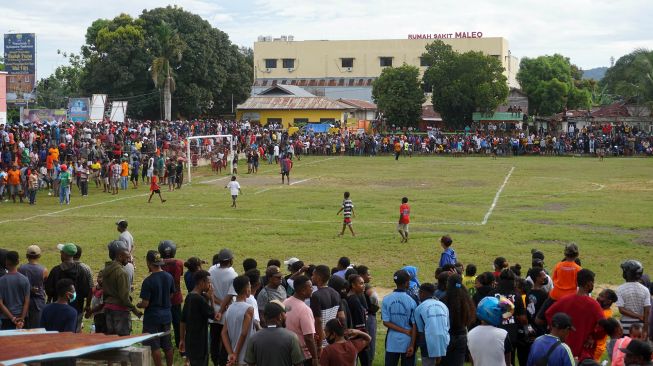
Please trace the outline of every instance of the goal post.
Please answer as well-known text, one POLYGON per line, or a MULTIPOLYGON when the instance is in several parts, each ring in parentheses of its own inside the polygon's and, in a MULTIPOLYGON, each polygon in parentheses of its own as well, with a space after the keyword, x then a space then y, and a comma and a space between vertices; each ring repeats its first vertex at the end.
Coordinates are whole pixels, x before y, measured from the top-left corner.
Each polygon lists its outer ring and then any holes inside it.
MULTIPOLYGON (((191 147, 193 141, 198 141, 197 150, 199 155, 202 153, 203 143, 205 139, 214 139, 217 143, 218 146, 222 143, 223 139, 228 139, 229 149, 227 157, 229 164, 229 170, 230 174, 233 174, 233 164, 234 144, 233 135, 225 135, 222 134, 218 135, 214 135, 192 136, 186 138, 186 153, 188 178, 188 182, 191 182, 192 178, 191 173, 191 168, 193 164, 192 153, 192 145, 191 147)), ((201 157, 203 156, 198 156, 198 162, 201 157)), ((205 157, 210 160, 210 156, 205 157)))

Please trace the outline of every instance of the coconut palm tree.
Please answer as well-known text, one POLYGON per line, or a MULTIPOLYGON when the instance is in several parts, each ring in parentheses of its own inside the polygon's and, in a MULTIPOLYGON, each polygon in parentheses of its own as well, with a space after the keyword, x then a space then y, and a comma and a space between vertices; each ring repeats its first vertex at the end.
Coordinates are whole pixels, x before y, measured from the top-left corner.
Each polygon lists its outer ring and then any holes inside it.
POLYGON ((177 32, 163 21, 155 30, 157 39, 159 44, 159 55, 153 59, 151 67, 151 75, 156 88, 163 88, 164 106, 164 114, 165 120, 171 120, 171 95, 175 88, 174 72, 171 68, 171 62, 180 62, 182 57, 182 53, 187 46, 179 36, 177 32))

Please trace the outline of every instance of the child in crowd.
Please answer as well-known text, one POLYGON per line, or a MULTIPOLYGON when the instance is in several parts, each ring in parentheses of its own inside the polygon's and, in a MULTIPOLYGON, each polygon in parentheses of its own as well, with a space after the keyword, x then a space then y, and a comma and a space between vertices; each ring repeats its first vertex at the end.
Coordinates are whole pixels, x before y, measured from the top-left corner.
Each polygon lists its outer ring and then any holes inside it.
POLYGON ((337 213, 338 216, 342 211, 344 219, 341 233, 337 236, 343 236, 346 228, 348 227, 351 232, 352 236, 355 237, 355 235, 352 224, 351 218, 355 216, 353 203, 350 198, 350 192, 344 192, 344 197, 341 208, 337 213))
POLYGON ((439 262, 439 267, 442 268, 447 264, 451 264, 455 265, 457 260, 455 252, 451 247, 453 243, 452 239, 449 235, 441 236, 440 243, 443 250, 439 262))
POLYGON ((160 190, 160 186, 158 184, 158 171, 154 169, 154 173, 151 179, 150 186, 150 192, 151 192, 147 203, 151 203, 151 200, 154 194, 157 193, 162 203, 167 202, 162 197, 160 190))
POLYGON ((471 263, 466 266, 465 271, 463 278, 463 284, 468 290, 469 293, 472 298, 476 291, 476 279, 477 267, 471 263))
POLYGON ((97 275, 97 281, 95 286, 93 287, 92 292, 91 308, 86 314, 86 318, 88 318, 92 315, 96 333, 106 333, 106 320, 103 308, 104 307, 103 298, 103 290, 102 286, 103 280, 103 271, 99 271, 97 275))

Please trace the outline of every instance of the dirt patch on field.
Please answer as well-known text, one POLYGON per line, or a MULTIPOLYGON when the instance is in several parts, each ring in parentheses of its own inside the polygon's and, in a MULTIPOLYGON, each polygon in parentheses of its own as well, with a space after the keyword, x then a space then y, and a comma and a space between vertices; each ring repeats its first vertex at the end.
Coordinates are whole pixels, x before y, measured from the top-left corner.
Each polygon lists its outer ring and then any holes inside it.
POLYGON ((635 230, 635 231, 639 237, 634 240, 633 242, 640 245, 653 246, 653 229, 642 229, 640 230, 635 230))
POLYGON ((570 241, 558 240, 543 239, 539 240, 529 240, 521 243, 519 244, 535 246, 540 245, 554 245, 567 246, 565 245, 570 244, 574 243, 570 241))
POLYGON ((612 184, 608 185, 609 188, 615 190, 627 192, 636 192, 649 191, 653 191, 653 181, 646 181, 648 182, 640 181, 631 181, 627 182, 612 184))
POLYGON ((482 187, 486 186, 486 183, 482 181, 476 180, 460 180, 455 182, 453 183, 459 187, 468 188, 478 187, 482 187))
POLYGON ((558 223, 554 221, 550 220, 542 219, 536 219, 532 220, 530 220, 528 221, 535 224, 546 225, 558 225, 558 223))
POLYGON ((568 205, 559 203, 550 203, 543 206, 543 209, 547 211, 559 212, 564 211, 569 207, 568 205))

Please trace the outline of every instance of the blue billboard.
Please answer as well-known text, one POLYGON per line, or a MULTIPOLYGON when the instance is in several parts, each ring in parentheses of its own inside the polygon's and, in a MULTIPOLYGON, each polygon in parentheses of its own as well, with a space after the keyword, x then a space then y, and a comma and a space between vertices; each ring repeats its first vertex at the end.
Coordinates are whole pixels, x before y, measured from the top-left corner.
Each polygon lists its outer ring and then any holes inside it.
POLYGON ((68 116, 70 121, 77 122, 86 122, 89 118, 89 112, 90 102, 89 98, 69 98, 68 112, 68 116))
POLYGON ((7 83, 7 103, 23 104, 34 99, 34 91, 36 76, 36 48, 35 44, 36 38, 34 33, 14 33, 14 34, 4 34, 4 57, 5 71, 8 72, 7 83))

